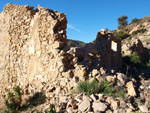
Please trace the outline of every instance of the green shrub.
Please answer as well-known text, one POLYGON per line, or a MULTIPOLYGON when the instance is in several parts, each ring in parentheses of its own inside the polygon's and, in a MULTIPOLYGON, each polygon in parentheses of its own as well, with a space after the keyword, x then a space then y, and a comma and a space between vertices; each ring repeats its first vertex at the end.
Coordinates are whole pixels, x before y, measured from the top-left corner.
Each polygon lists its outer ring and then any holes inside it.
POLYGON ((137 30, 133 32, 132 31, 132 35, 135 35, 139 33, 143 33, 147 31, 146 29, 139 29, 137 30))
POLYGON ((130 36, 130 35, 121 30, 122 31, 116 32, 116 36, 123 40, 124 39, 125 39, 130 36))
POLYGON ((79 82, 77 87, 79 91, 80 92, 84 92, 87 96, 88 94, 88 96, 92 94, 99 93, 100 91, 100 87, 99 83, 95 78, 94 80, 90 82, 88 81, 83 81, 79 82))
MULTIPOLYGON (((13 92, 9 92, 7 95, 7 99, 5 100, 6 110, 7 113, 18 113, 20 111, 28 109, 29 107, 33 107, 38 105, 44 103, 44 102, 46 98, 44 94, 42 92, 34 94, 33 97, 30 98, 27 102, 28 103, 25 103, 22 107, 21 104, 21 100, 22 102, 21 97, 22 96, 21 89, 18 85, 17 87, 13 88, 13 92)), ((53 110, 53 111, 56 109, 53 107, 52 106, 51 111, 53 110)), ((49 112, 50 113, 56 113, 54 112, 49 112)))
POLYGON ((33 95, 34 96, 29 99, 29 106, 31 107, 36 106, 40 104, 44 103, 45 99, 46 99, 45 95, 41 92, 37 92, 39 93, 36 93, 33 95))
POLYGON ((138 33, 143 33, 147 31, 147 29, 142 29, 138 30, 140 32, 138 33))
POLYGON ((136 108, 138 108, 138 104, 135 100, 132 105, 136 108))
POLYGON ((139 19, 135 18, 134 19, 133 18, 131 23, 135 23, 139 22, 139 19))
POLYGON ((113 83, 109 82, 106 80, 105 80, 101 82, 101 91, 104 95, 111 96, 113 95, 113 83))
POLYGON ((119 97, 123 99, 126 99, 126 94, 125 96, 126 92, 126 89, 124 88, 120 88, 116 90, 115 89, 114 97, 119 97))
POLYGON ((5 100, 6 110, 7 112, 16 113, 17 113, 20 107, 21 99, 21 90, 19 86, 15 87, 17 88, 13 88, 13 92, 9 92, 7 96, 7 99, 5 100))
POLYGON ((126 26, 127 26, 128 23, 127 18, 128 20, 128 16, 122 16, 118 18, 118 26, 119 24, 118 28, 121 29, 122 29, 126 26))
POLYGON ((56 113, 56 110, 54 104, 52 107, 51 105, 50 111, 47 113, 56 113))
POLYGON ((141 64, 141 60, 137 53, 134 53, 134 54, 123 56, 123 60, 126 65, 129 65, 133 67, 139 67, 141 64))
POLYGON ((106 80, 104 80, 101 84, 101 91, 104 95, 108 96, 119 97, 125 99, 125 94, 126 92, 124 88, 116 87, 113 85, 114 84, 106 80))
POLYGON ((112 84, 114 83, 108 82, 106 79, 100 83, 96 80, 91 81, 93 82, 85 81, 84 82, 82 81, 78 83, 78 87, 77 87, 79 91, 79 92, 83 92, 87 95, 89 96, 89 95, 98 93, 102 93, 107 96, 112 96, 116 97, 125 98, 125 94, 124 96, 125 92, 126 94, 125 89, 121 88, 114 88, 116 87, 112 84))

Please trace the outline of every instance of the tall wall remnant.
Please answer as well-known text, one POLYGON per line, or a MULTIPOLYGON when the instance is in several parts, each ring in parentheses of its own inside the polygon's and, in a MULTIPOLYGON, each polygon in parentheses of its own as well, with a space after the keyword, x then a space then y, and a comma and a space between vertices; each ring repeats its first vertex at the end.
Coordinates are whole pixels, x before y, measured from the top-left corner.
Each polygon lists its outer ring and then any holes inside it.
POLYGON ((121 41, 111 33, 105 33, 105 31, 98 32, 95 44, 88 44, 82 48, 68 48, 66 44, 66 32, 67 22, 66 15, 62 13, 58 13, 57 11, 53 11, 39 6, 34 11, 34 7, 14 5, 12 4, 8 4, 4 7, 4 11, 0 15, 0 52, 0 95, 5 95, 7 91, 18 85, 24 90, 24 94, 32 94, 38 91, 45 91, 47 95, 50 94, 56 89, 56 94, 61 93, 65 94, 74 87, 77 81, 74 77, 78 76, 80 78, 87 76, 94 68, 98 70, 102 67, 108 69, 112 68, 117 69, 122 65, 120 65, 121 59, 121 41))
POLYGON ((102 67, 103 67, 108 70, 111 69, 116 69, 116 70, 121 67, 121 61, 122 63, 121 56, 121 40, 113 34, 111 32, 107 32, 107 31, 103 29, 97 33, 97 35, 96 40, 92 43, 87 44, 85 47, 81 48, 77 48, 76 52, 76 56, 81 59, 83 59, 84 63, 88 65, 88 66, 91 70, 95 69, 99 69, 98 70, 102 67))
MULTIPOLYGON (((33 10, 34 7, 24 6, 15 5, 11 4, 7 4, 4 8, 4 10, 0 15, 0 38, 1 36, 0 45, 0 53, 1 53, 0 57, 1 63, 0 61, 1 71, 0 69, 1 76, 0 80, 4 87, 8 87, 11 83, 15 83, 15 85, 21 85, 21 87, 25 87, 28 84, 36 84, 34 79, 37 77, 47 76, 48 77, 48 75, 57 75, 60 70, 62 70, 63 62, 61 62, 61 55, 62 51, 59 50, 64 47, 66 44, 66 29, 65 31, 67 24, 66 15, 62 13, 58 13, 57 11, 54 11, 38 6, 36 10, 33 10)), ((47 80, 52 78, 50 78, 45 78, 47 80)))

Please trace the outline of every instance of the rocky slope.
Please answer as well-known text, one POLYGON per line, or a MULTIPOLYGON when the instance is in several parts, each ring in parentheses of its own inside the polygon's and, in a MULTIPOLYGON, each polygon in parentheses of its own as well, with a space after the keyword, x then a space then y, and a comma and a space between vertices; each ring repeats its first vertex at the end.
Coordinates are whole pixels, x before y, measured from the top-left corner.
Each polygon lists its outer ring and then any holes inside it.
POLYGON ((148 112, 150 102, 149 97, 150 93, 149 80, 141 75, 140 80, 137 80, 133 78, 129 78, 128 74, 118 73, 117 70, 122 67, 121 50, 121 40, 109 31, 104 30, 98 31, 96 39, 93 43, 86 44, 84 47, 68 47, 66 32, 67 22, 66 15, 62 13, 38 6, 35 11, 33 6, 23 6, 8 4, 4 7, 4 11, 0 15, 0 55, 0 93, 0 110, 4 112, 4 101, 8 97, 7 93, 12 91, 14 87, 19 86, 21 89, 20 108, 25 104, 29 105, 30 100, 34 97, 34 95, 41 92, 45 95, 46 99, 44 103, 32 109, 21 110, 18 112, 37 112, 43 110, 50 110, 51 106, 55 105, 57 112, 79 113, 80 112, 102 112, 111 113, 113 112, 118 113, 122 112, 123 113, 137 111, 148 112), (82 92, 78 89, 80 81, 83 81, 82 85, 86 83, 85 81, 92 81, 96 79, 97 87, 92 87, 94 83, 89 86, 86 90, 82 87, 84 91, 82 92), (94 90, 93 94, 85 95, 89 89, 94 90), (120 94, 124 98, 120 98, 120 94), (94 92, 96 88, 98 91, 94 92))
POLYGON ((68 46, 71 47, 83 47, 87 44, 81 41, 69 39, 67 39, 68 46))
POLYGON ((103 70, 103 68, 108 70, 112 69, 117 69, 121 67, 121 40, 110 32, 106 32, 103 30, 98 32, 95 44, 90 43, 81 48, 75 47, 71 47, 71 48, 67 46, 66 31, 67 22, 66 15, 62 13, 38 6, 34 11, 34 7, 26 5, 27 6, 23 6, 8 4, 4 7, 4 11, 0 15, 0 38, 1 36, 0 45, 0 83, 0 99, 2 100, 7 98, 7 93, 13 90, 13 88, 19 86, 22 90, 22 94, 21 100, 23 104, 25 102, 35 94, 39 92, 43 92, 49 101, 48 102, 52 104, 56 101, 55 98, 63 95, 65 96, 70 94, 73 88, 77 85, 78 81, 82 80, 84 81, 92 77, 90 74, 94 69, 97 71, 103 70), (115 44, 111 47, 111 43, 115 44))
POLYGON ((135 39, 140 39, 142 42, 144 46, 144 47, 149 48, 150 48, 150 16, 149 16, 142 18, 137 21, 138 22, 134 22, 132 23, 127 25, 123 30, 131 36, 127 39, 122 42, 124 42, 134 38, 135 39), (140 31, 137 30, 142 30, 140 31))
MULTIPOLYGON (((125 32, 130 35, 129 36, 128 38, 123 40, 122 43, 122 49, 123 53, 131 54, 131 53, 130 49, 129 51, 127 51, 128 47, 129 49, 133 48, 131 47, 137 44, 138 45, 137 49, 138 47, 139 51, 142 51, 142 48, 150 49, 150 17, 148 16, 149 17, 145 17, 140 19, 136 22, 130 24, 126 26, 123 30, 125 32)), ((134 50, 135 52, 135 49, 134 50)))

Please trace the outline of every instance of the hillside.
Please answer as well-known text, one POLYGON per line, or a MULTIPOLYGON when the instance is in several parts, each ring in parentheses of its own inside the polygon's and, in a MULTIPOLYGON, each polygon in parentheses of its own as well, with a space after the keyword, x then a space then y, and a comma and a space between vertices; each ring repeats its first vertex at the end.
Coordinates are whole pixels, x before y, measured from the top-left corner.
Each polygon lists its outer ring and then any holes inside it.
POLYGON ((67 39, 68 43, 68 46, 71 47, 82 47, 86 45, 87 44, 81 41, 69 39, 67 39))
MULTIPOLYGON (((132 39, 140 39, 144 47, 149 48, 150 48, 150 16, 148 16, 140 19, 135 22, 129 24, 123 29, 122 30, 126 33, 128 34, 128 38, 127 38, 121 42, 123 42, 124 43, 122 44, 127 43, 132 39)), ((120 31, 120 29, 117 29, 117 31, 120 31)))
POLYGON ((114 30, 113 33, 118 36, 118 37, 122 39, 122 56, 128 57, 128 60, 125 59, 124 63, 131 66, 133 64, 129 63, 132 60, 134 60, 135 64, 137 64, 132 67, 138 68, 137 69, 139 73, 140 71, 146 74, 146 73, 150 73, 149 68, 150 60, 150 16, 145 17, 140 19, 136 19, 138 18, 133 19, 131 23, 121 28, 114 30), (143 67, 144 65, 144 69, 143 67), (142 70, 141 68, 142 66, 142 70))

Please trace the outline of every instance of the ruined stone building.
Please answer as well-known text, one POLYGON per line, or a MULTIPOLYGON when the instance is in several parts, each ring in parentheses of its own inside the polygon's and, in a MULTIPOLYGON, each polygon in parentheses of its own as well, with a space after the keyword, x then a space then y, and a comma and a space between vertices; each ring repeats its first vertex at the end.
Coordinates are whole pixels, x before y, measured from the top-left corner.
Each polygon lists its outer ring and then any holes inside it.
POLYGON ((24 94, 33 94, 33 93, 41 90, 46 92, 46 95, 51 94, 52 91, 56 89, 56 94, 61 92, 62 94, 66 94, 76 83, 74 77, 84 78, 86 76, 94 69, 100 70, 101 67, 108 69, 118 69, 121 65, 121 42, 119 38, 115 37, 112 33, 103 31, 98 32, 96 40, 94 44, 91 43, 82 48, 71 48, 67 47, 66 33, 67 21, 65 14, 54 11, 38 6, 36 10, 33 10, 33 7, 29 7, 28 5, 24 6, 15 5, 11 4, 7 4, 4 8, 3 12, 0 13, 0 50, 0 95, 5 95, 7 91, 18 85, 24 90, 24 94), (70 83, 67 86, 66 83, 70 83))

